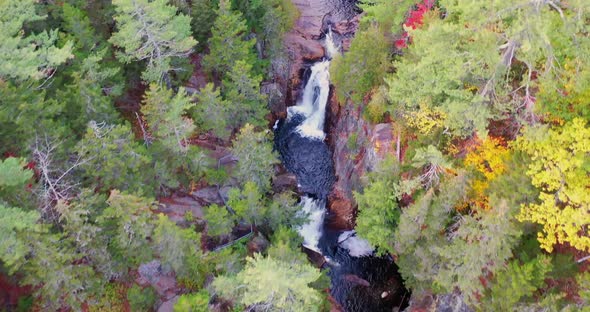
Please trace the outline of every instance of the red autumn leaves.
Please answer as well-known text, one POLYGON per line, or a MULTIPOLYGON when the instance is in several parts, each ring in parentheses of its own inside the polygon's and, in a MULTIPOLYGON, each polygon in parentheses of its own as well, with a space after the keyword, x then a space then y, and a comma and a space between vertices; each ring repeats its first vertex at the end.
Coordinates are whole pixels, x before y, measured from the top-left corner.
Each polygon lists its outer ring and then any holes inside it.
MULTIPOLYGON (((423 25, 423 19, 424 15, 427 11, 431 10, 434 4, 434 0, 423 0, 423 2, 416 5, 415 8, 410 11, 408 16, 404 24, 405 27, 415 29, 422 25, 423 25)), ((395 41, 395 47, 398 49, 406 48, 410 40, 409 34, 405 30, 402 34, 401 38, 395 41)))

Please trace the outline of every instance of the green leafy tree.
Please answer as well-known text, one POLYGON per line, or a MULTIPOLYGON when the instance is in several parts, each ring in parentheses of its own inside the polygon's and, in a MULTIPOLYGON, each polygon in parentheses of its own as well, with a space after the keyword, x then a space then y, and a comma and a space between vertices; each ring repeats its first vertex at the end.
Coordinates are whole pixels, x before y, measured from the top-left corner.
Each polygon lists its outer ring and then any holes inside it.
POLYGON ((209 310, 208 306, 210 299, 209 293, 205 289, 195 293, 189 294, 185 294, 180 296, 174 306, 173 311, 176 312, 183 312, 187 311, 196 312, 208 312, 209 310))
POLYGON ((320 292, 308 286, 320 277, 321 273, 315 268, 308 264, 299 264, 287 263, 268 257, 264 258, 259 254, 255 254, 253 258, 248 258, 246 268, 235 276, 220 276, 213 282, 213 286, 222 296, 235 299, 241 304, 248 307, 278 311, 318 311, 321 300, 320 292))
POLYGON ((191 36, 190 17, 182 14, 177 14, 178 8, 168 4, 168 0, 116 0, 112 2, 116 9, 115 19, 117 23, 118 31, 111 36, 110 42, 124 50, 117 55, 121 60, 128 63, 133 60, 147 61, 147 68, 142 76, 146 81, 159 82, 169 71, 174 70, 171 65, 172 58, 186 57, 197 43, 191 36))
POLYGON ((69 41, 60 48, 56 44, 59 35, 57 30, 47 31, 35 34, 24 35, 23 27, 28 23, 41 20, 45 17, 37 15, 35 7, 37 1, 31 0, 16 1, 4 0, 0 2, 0 29, 4 30, 0 33, 0 77, 21 80, 33 79, 37 80, 50 75, 56 67, 72 57, 73 42, 69 41))
POLYGON ((243 61, 247 64, 254 64, 257 56, 252 52, 256 41, 252 39, 246 40, 245 37, 248 29, 241 13, 232 11, 229 0, 220 0, 216 19, 211 31, 212 35, 209 41, 209 54, 203 58, 203 65, 205 69, 211 72, 215 72, 221 75, 230 72, 232 65, 238 61, 243 61))
POLYGON ((215 204, 209 206, 205 207, 204 212, 205 219, 207 220, 207 234, 211 236, 216 236, 230 234, 235 224, 235 218, 225 207, 221 207, 215 204))
POLYGON ((487 309, 491 311, 514 311, 521 300, 532 297, 535 291, 545 285, 545 279, 547 275, 552 269, 550 258, 544 255, 540 255, 530 261, 521 264, 518 260, 512 260, 505 269, 501 271, 495 276, 491 286, 484 297, 482 304, 487 309))
POLYGON ((260 191, 264 192, 270 189, 270 178, 274 172, 274 165, 278 163, 277 155, 274 153, 268 131, 256 132, 253 126, 248 124, 243 127, 233 143, 232 153, 238 160, 237 166, 232 175, 237 178, 238 182, 243 185, 247 182, 253 182, 260 191))

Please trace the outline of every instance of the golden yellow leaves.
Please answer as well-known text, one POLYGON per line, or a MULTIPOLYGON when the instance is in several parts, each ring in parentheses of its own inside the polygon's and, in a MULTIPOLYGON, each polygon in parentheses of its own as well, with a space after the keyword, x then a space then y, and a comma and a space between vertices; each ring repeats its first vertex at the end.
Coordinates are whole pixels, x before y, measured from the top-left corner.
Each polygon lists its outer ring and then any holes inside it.
POLYGON ((506 170, 505 161, 509 153, 508 148, 504 146, 504 142, 498 138, 488 137, 466 155, 464 162, 465 166, 473 168, 477 175, 471 183, 471 199, 469 203, 471 207, 485 210, 489 210, 488 198, 485 193, 489 186, 489 183, 495 179, 506 170))
POLYGON ((590 251, 590 161, 590 130, 583 119, 577 118, 562 127, 549 130, 547 135, 538 136, 532 131, 517 141, 518 146, 532 158, 527 173, 532 179, 532 184, 540 190, 539 204, 524 205, 517 217, 520 221, 529 221, 543 225, 543 231, 537 235, 543 249, 551 252, 556 243, 563 244, 567 243, 578 250, 590 251))
POLYGON ((445 113, 438 108, 432 109, 426 105, 422 105, 418 111, 411 111, 404 117, 408 125, 417 129, 421 134, 426 135, 430 134, 434 129, 442 127, 443 124, 447 117, 445 113))

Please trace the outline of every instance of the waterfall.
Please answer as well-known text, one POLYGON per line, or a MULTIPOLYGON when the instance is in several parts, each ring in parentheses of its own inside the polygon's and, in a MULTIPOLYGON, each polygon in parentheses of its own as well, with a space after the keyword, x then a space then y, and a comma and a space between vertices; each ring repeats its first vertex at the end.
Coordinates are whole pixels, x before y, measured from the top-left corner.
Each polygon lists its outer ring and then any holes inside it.
MULTIPOLYGON (((325 37, 324 45, 326 50, 326 59, 315 63, 311 68, 311 72, 301 98, 296 105, 288 108, 287 121, 297 115, 303 116, 304 120, 297 126, 296 131, 299 135, 307 139, 321 141, 325 140, 324 124, 326 107, 329 99, 330 85, 330 76, 329 71, 331 59, 340 53, 340 47, 334 42, 333 31, 329 29, 325 37)), ((322 229, 326 212, 325 199, 318 200, 305 196, 301 200, 302 213, 308 217, 308 222, 297 228, 298 233, 304 238, 304 247, 316 252, 322 253, 318 246, 322 233, 322 229)), ((355 231, 348 231, 340 234, 339 241, 341 247, 349 251, 350 255, 354 257, 370 256, 374 251, 368 242, 356 236, 355 231)))
POLYGON ((320 254, 321 252, 318 246, 319 240, 321 236, 321 229, 323 225, 325 213, 325 207, 318 201, 306 196, 303 196, 300 204, 302 208, 301 214, 307 216, 308 222, 298 227, 297 231, 304 238, 303 246, 320 254))
POLYGON ((305 87, 301 100, 294 106, 288 108, 288 116, 290 117, 296 114, 301 114, 305 117, 305 121, 297 128, 298 132, 303 136, 311 139, 324 140, 325 136, 324 130, 325 112, 326 106, 329 99, 330 83, 330 75, 329 71, 330 65, 330 60, 339 53, 339 48, 334 41, 332 30, 330 28, 326 35, 324 44, 326 49, 326 55, 327 59, 316 63, 311 68, 311 74, 305 87))

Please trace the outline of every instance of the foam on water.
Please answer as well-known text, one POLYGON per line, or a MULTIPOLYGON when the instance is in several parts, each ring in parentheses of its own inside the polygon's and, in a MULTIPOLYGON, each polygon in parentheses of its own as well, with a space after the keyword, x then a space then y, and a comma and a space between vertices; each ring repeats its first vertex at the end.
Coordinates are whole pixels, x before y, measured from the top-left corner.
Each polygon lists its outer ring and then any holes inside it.
POLYGON ((303 246, 316 252, 321 253, 318 247, 319 240, 322 234, 321 230, 324 221, 325 209, 319 202, 307 196, 302 196, 301 201, 302 213, 308 216, 308 222, 302 225, 297 228, 298 233, 303 237, 304 241, 303 246))
POLYGON ((302 136, 311 139, 324 140, 325 136, 324 130, 324 126, 326 106, 329 99, 330 85, 330 59, 339 52, 339 47, 334 43, 332 30, 330 28, 325 38, 326 54, 327 60, 321 61, 314 64, 311 68, 311 74, 304 89, 302 97, 295 107, 288 107, 288 119, 296 114, 300 114, 304 116, 306 120, 296 129, 302 136))
POLYGON ((350 255, 354 257, 360 257, 369 256, 373 255, 374 250, 368 241, 357 236, 355 231, 346 231, 341 233, 338 239, 339 245, 344 248, 348 250, 350 255))

